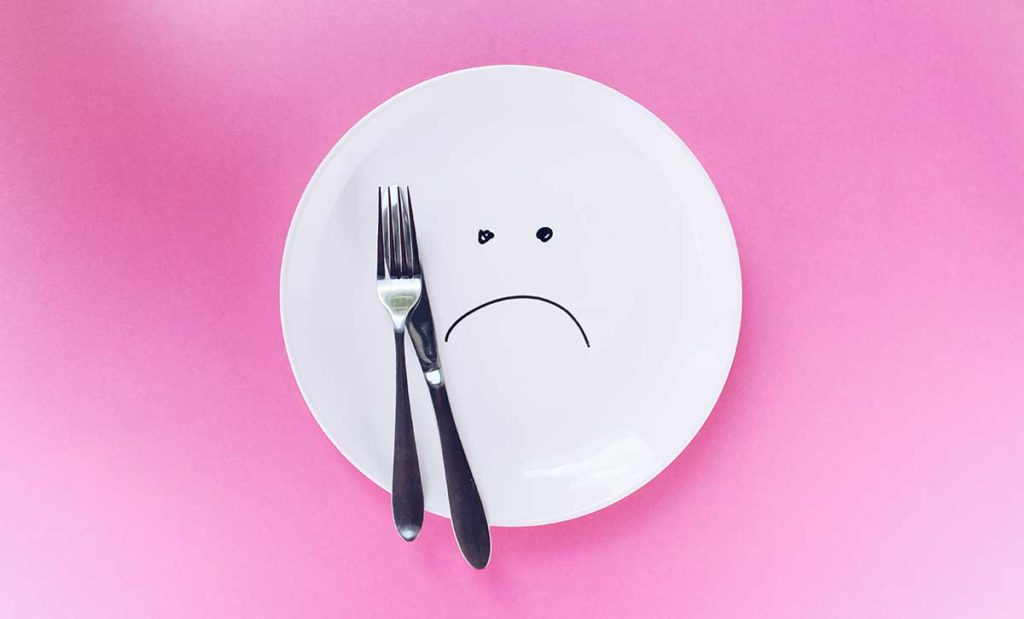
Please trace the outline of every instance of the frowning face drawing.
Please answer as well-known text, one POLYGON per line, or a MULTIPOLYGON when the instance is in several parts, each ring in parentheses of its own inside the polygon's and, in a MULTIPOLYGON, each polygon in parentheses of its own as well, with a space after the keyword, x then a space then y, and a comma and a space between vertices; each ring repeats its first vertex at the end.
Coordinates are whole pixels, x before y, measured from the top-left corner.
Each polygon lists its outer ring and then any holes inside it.
MULTIPOLYGON (((487 300, 469 309, 455 320, 446 330, 444 339, 447 343, 458 325, 468 318, 490 307, 500 303, 517 302, 534 302, 545 303, 558 309, 568 318, 580 333, 584 345, 589 349, 590 341, 584 328, 580 321, 567 307, 555 300, 542 296, 531 294, 511 294, 487 300)), ((549 226, 542 226, 536 230, 535 237, 541 243, 553 242, 554 232, 549 226)), ((495 240, 496 236, 492 230, 483 228, 478 231, 477 237, 479 245, 483 246, 495 240)))

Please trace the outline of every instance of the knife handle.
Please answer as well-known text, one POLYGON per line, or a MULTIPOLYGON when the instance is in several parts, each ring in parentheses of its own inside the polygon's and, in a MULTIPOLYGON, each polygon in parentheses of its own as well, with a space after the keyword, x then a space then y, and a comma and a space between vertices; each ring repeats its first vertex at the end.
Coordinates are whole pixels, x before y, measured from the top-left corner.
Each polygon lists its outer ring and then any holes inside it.
POLYGON ((438 385, 428 385, 434 408, 438 426, 449 501, 453 527, 458 544, 464 557, 475 569, 483 569, 489 561, 491 548, 488 524, 479 493, 454 421, 446 388, 443 382, 438 385))
POLYGON ((424 500, 412 419, 408 387, 405 353, 405 332, 396 330, 395 335, 396 357, 396 401, 392 489, 392 508, 395 526, 401 537, 407 541, 413 541, 421 530, 424 518, 424 500))

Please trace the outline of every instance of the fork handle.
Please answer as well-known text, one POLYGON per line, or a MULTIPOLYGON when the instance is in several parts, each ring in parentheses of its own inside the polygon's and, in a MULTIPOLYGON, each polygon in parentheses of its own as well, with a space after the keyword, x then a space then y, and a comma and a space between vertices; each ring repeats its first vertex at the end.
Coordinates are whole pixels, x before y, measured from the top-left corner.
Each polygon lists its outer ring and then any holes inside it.
POLYGON ((442 382, 438 385, 430 384, 429 389, 438 425, 447 489, 454 532, 462 554, 474 568, 483 569, 489 561, 491 548, 488 524, 479 493, 454 421, 446 388, 442 382))
POLYGON ((392 493, 392 508, 395 525, 401 537, 407 541, 414 540, 422 528, 424 517, 424 500, 410 405, 405 356, 405 330, 395 330, 396 359, 396 399, 392 493))

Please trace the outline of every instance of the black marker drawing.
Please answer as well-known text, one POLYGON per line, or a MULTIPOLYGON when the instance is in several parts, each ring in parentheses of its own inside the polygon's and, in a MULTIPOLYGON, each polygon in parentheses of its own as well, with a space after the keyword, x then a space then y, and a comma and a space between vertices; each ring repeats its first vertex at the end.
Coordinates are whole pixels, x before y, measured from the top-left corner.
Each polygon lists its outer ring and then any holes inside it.
POLYGON ((482 245, 494 238, 494 233, 487 229, 480 229, 478 233, 478 242, 482 245))
POLYGON ((587 347, 590 347, 589 339, 579 321, 568 309, 552 300, 542 297, 530 295, 513 295, 490 300, 469 310, 452 323, 446 332, 444 340, 447 342, 455 327, 467 317, 480 310, 497 303, 514 300, 531 300, 543 302, 554 306, 563 311, 573 322, 580 332, 587 347))
POLYGON ((549 227, 545 226, 538 229, 536 233, 536 237, 543 242, 547 242, 551 239, 553 235, 553 230, 549 227))

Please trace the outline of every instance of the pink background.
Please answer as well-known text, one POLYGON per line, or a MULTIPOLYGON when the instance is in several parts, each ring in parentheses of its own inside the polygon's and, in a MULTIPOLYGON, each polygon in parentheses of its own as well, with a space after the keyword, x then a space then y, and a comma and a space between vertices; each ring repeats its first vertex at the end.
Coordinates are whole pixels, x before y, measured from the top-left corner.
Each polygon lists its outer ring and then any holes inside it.
POLYGON ((0 615, 13 617, 674 616, 709 617, 1024 617, 1024 354, 1024 7, 1018 2, 830 2, 591 3, 355 2, 106 2, 2 0, 0 15, 0 615), (408 546, 392 531, 388 497, 337 454, 307 411, 291 376, 279 329, 278 284, 281 251, 293 208, 316 164, 345 130, 383 99, 423 79, 460 67, 522 62, 566 69, 603 81, 645 104, 686 139, 717 185, 733 221, 744 271, 744 319, 735 367, 718 406, 696 440, 666 472, 627 500, 588 517, 552 527, 494 531, 495 557, 488 571, 476 574, 458 558, 447 522, 429 515, 420 541, 408 546))

